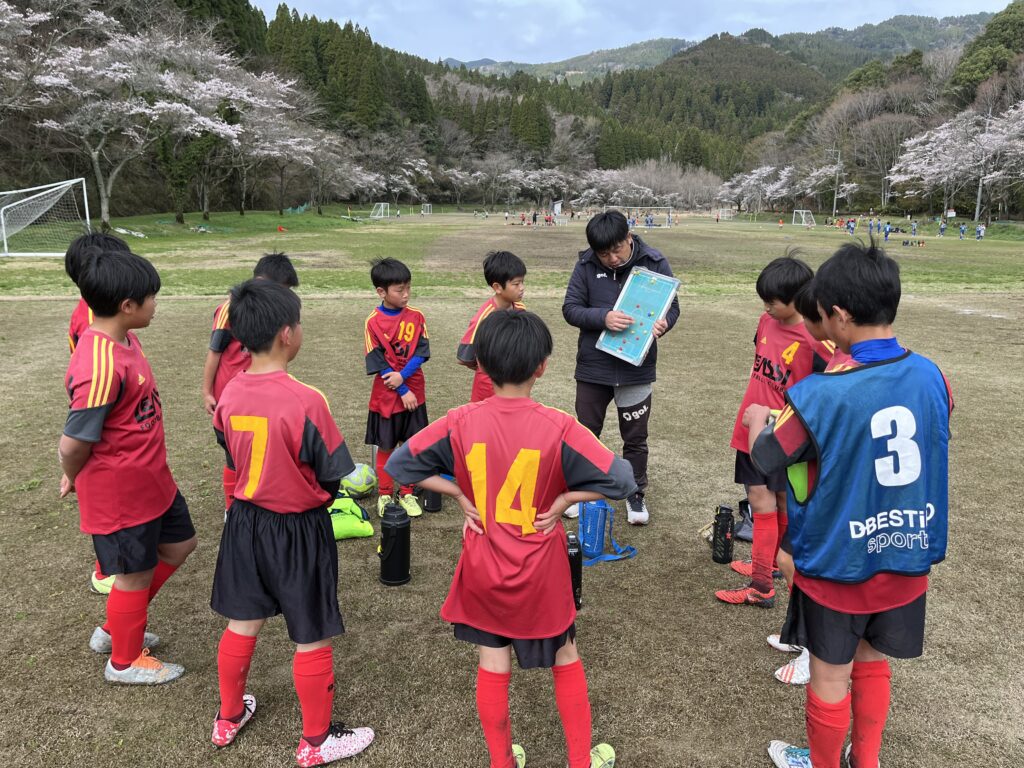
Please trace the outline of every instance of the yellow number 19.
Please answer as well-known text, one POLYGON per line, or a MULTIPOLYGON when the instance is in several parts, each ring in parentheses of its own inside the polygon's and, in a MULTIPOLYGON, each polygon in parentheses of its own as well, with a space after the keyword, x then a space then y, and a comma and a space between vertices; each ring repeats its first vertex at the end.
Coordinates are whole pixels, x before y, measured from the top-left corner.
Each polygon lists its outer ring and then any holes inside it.
POLYGON ((236 432, 252 432, 253 436, 250 451, 247 482, 245 487, 244 494, 247 498, 251 499, 258 486, 262 473, 265 457, 268 435, 268 421, 267 417, 231 415, 230 420, 232 430, 236 432))
MULTIPOLYGON (((536 449, 520 449, 503 482, 495 503, 495 521, 520 526, 523 535, 537 532, 533 525, 537 512, 534 501, 540 462, 540 451, 536 449), (522 508, 512 507, 518 491, 522 508)), ((474 443, 466 457, 466 465, 471 477, 475 505, 480 513, 483 526, 486 531, 488 500, 487 467, 486 457, 487 447, 485 443, 474 443)))

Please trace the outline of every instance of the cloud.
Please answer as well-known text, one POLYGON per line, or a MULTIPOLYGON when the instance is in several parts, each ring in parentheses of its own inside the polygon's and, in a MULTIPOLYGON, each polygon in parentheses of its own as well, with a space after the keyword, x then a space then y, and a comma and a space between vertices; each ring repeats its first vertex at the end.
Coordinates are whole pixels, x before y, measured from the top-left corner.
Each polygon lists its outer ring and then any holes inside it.
MULTIPOLYGON (((899 14, 934 16, 961 15, 1002 10, 1007 0, 902 0, 897 4, 875 0, 863 0, 838 12, 834 4, 799 0, 793 3, 776 0, 747 0, 725 5, 718 0, 692 0, 681 6, 667 1, 634 5, 616 0, 504 0, 496 4, 480 0, 456 0, 433 3, 403 0, 291 0, 291 8, 323 19, 350 20, 367 28, 376 42, 432 60, 449 56, 464 60, 488 58, 535 63, 555 61, 596 50, 613 48, 657 37, 672 37, 698 40, 723 31, 737 34, 757 25, 775 34, 799 31, 811 32, 833 26, 850 28, 869 23, 878 23, 899 14)), ((269 18, 274 18, 278 0, 255 0, 269 18)))

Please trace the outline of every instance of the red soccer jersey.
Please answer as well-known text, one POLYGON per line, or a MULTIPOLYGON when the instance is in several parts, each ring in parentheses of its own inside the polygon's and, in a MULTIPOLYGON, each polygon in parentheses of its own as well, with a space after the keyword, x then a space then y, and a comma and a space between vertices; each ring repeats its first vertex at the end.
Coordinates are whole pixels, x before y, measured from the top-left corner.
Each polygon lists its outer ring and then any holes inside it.
POLYGON ((83 333, 70 362, 65 381, 71 404, 63 434, 93 444, 91 455, 76 478, 82 532, 93 534, 106 534, 153 520, 169 508, 178 490, 167 464, 162 408, 153 373, 136 336, 129 332, 124 345, 90 328, 83 333))
POLYGON ((323 506, 331 500, 319 483, 339 480, 355 468, 343 438, 332 417, 325 397, 319 390, 304 384, 283 371, 263 374, 244 373, 235 377, 224 390, 215 411, 214 426, 219 441, 227 452, 228 464, 236 473, 235 499, 246 501, 277 513, 297 513, 323 506))
POLYGON ((93 312, 84 299, 80 298, 70 317, 68 337, 69 345, 71 353, 73 354, 78 344, 81 337, 93 322, 94 318, 93 312))
MULTIPOLYGON (((367 374, 374 376, 370 397, 369 410, 388 418, 405 410, 398 393, 388 388, 379 374, 388 367, 399 373, 413 356, 429 358, 429 342, 424 317, 421 311, 412 307, 406 307, 393 316, 377 306, 365 322, 365 357, 367 374)), ((425 381, 422 369, 418 369, 404 383, 422 405, 425 401, 425 381)))
MULTIPOLYGON (((474 342, 477 329, 480 323, 493 312, 499 310, 492 296, 483 304, 472 319, 459 345, 457 352, 457 359, 464 363, 476 363, 476 356, 474 348, 474 342)), ((494 394, 493 384, 489 376, 478 365, 474 370, 470 402, 476 402, 488 398, 494 394)), ((518 311, 526 309, 522 303, 516 302, 512 308, 518 311)))
POLYGON ((831 354, 823 345, 812 337, 802 322, 786 326, 765 313, 760 318, 755 339, 755 356, 748 385, 735 423, 730 447, 748 453, 748 429, 742 425, 743 414, 748 406, 755 403, 777 409, 784 407, 784 391, 816 370, 823 370, 831 354))
POLYGON ((825 342, 825 344, 832 344, 834 351, 831 359, 829 362, 825 372, 829 373, 842 371, 854 367, 856 363, 851 355, 843 351, 830 342, 825 342))
POLYGON ((511 638, 534 639, 553 637, 566 630, 575 617, 564 530, 560 524, 547 535, 537 533, 532 525, 538 512, 547 511, 559 494, 571 490, 595 491, 612 498, 623 498, 635 489, 631 466, 604 447, 593 434, 569 415, 526 398, 494 397, 451 410, 396 451, 385 468, 400 483, 411 483, 439 473, 451 473, 479 510, 486 534, 466 533, 462 552, 441 616, 446 620, 511 638))
POLYGON ((248 369, 251 363, 251 354, 234 336, 231 331, 229 321, 229 301, 224 301, 214 313, 213 326, 209 349, 221 355, 214 382, 213 393, 215 400, 219 401, 225 386, 230 381, 238 374, 248 369))

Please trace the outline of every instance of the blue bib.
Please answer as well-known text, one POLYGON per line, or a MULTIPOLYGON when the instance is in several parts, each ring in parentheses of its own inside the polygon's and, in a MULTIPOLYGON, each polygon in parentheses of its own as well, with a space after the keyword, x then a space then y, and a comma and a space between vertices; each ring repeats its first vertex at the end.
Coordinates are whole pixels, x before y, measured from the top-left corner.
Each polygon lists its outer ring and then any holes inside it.
POLYGON ((910 575, 925 575, 933 564, 944 560, 947 542, 949 401, 944 379, 934 362, 908 351, 900 357, 835 373, 811 375, 788 390, 787 398, 809 433, 817 452, 819 473, 816 485, 803 501, 798 500, 791 485, 788 494, 789 528, 797 570, 809 577, 856 584, 882 572, 910 575))

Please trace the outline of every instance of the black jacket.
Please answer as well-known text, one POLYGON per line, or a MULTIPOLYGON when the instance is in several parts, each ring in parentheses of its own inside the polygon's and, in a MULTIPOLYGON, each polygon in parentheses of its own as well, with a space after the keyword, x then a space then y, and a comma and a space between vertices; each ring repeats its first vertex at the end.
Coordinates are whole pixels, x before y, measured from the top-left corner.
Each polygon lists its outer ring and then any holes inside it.
MULTIPOLYGON (((561 311, 568 324, 580 328, 575 379, 584 382, 617 386, 650 383, 656 380, 657 340, 654 341, 643 363, 639 367, 599 350, 595 346, 601 332, 605 329, 604 317, 613 307, 631 269, 637 266, 666 275, 673 276, 667 259, 662 253, 644 243, 642 239, 634 234, 632 255, 629 261, 615 270, 610 270, 603 266, 591 248, 581 252, 570 279, 561 311)), ((678 298, 674 298, 666 317, 669 330, 675 325, 680 313, 678 298)))

